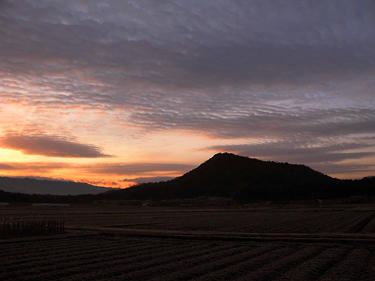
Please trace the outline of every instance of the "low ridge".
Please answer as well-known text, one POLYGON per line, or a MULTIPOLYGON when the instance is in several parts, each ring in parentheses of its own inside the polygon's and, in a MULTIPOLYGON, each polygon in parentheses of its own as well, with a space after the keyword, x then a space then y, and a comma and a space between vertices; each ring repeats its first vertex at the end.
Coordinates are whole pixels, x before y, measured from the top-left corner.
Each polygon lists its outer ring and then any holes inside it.
POLYGON ((38 194, 61 195, 71 195, 92 194, 96 194, 104 192, 108 190, 107 188, 95 186, 85 183, 74 182, 70 181, 38 179, 25 177, 24 178, 0 177, 0 190, 8 192, 30 194, 38 194))

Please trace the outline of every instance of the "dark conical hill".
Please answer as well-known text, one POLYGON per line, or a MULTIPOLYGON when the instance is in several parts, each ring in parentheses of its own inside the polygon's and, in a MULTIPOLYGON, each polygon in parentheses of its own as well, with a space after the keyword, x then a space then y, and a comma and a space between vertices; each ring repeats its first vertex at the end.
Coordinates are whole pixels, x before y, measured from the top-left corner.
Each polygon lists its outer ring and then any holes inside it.
POLYGON ((211 197, 215 196, 226 197, 231 197, 241 201, 264 200, 311 198, 316 197, 326 191, 327 187, 336 181, 332 178, 303 165, 299 165, 266 161, 240 156, 229 153, 218 153, 208 160, 196 168, 182 176, 166 182, 143 184, 124 190, 109 192, 105 196, 127 199, 150 199, 155 200, 177 198, 191 198, 204 196, 211 197))

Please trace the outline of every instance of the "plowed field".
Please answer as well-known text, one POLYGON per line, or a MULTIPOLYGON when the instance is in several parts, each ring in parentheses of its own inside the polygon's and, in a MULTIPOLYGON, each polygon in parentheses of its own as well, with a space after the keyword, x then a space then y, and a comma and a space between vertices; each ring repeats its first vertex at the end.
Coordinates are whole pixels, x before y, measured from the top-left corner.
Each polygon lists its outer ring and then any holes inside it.
POLYGON ((139 208, 126 208, 84 207, 58 208, 5 207, 0 210, 1 216, 48 217, 65 217, 67 224, 67 233, 63 234, 5 239, 0 241, 0 280, 215 280, 375 280, 375 254, 374 211, 371 206, 360 207, 300 208, 203 209, 139 208))

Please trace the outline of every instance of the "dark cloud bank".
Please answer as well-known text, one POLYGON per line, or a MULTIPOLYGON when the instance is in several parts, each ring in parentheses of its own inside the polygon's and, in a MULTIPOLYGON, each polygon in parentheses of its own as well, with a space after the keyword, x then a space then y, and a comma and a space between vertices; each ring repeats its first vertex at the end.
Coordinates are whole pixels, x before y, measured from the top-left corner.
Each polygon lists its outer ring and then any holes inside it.
POLYGON ((43 135, 7 135, 0 138, 0 147, 13 149, 22 151, 24 154, 40 155, 52 157, 63 157, 84 158, 109 157, 109 155, 102 154, 96 146, 78 143, 78 142, 71 141, 59 136, 43 135))
MULTIPOLYGON (((293 1, 270 0, 234 1, 52 1, 0 1, 0 80, 12 90, 0 94, 5 100, 18 101, 20 96, 30 104, 38 106, 53 105, 63 106, 82 105, 105 110, 120 109, 118 119, 122 122, 142 128, 146 131, 184 129, 201 132, 217 138, 262 138, 268 140, 264 145, 216 146, 209 149, 237 151, 241 154, 321 165, 346 160, 369 159, 373 156, 375 128, 375 2, 371 0, 293 1), (34 85, 48 85, 51 93, 24 93, 20 81, 32 81, 34 85)), ((58 146, 66 146, 72 155, 84 153, 78 157, 100 157, 105 156, 95 147, 55 140, 46 140, 58 146)), ((30 139, 38 151, 41 140, 30 139)), ((343 170, 351 170, 347 163, 343 170)), ((123 167, 113 167, 120 172, 123 167)))

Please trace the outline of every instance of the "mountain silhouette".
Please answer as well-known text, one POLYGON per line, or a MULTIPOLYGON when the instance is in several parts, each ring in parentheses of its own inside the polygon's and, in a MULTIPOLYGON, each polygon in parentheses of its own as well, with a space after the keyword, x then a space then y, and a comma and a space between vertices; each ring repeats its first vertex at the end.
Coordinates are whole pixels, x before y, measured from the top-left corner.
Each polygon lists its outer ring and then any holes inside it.
MULTIPOLYGON (((330 177, 303 165, 258 160, 229 153, 218 153, 194 169, 182 176, 163 182, 141 184, 125 189, 117 189, 97 194, 75 195, 55 195, 70 193, 67 191, 73 189, 86 191, 96 187, 87 184, 61 181, 43 181, 31 179, 0 178, 0 202, 43 202, 84 203, 103 200, 155 200, 182 199, 213 197, 224 197, 233 199, 241 203, 256 201, 278 201, 345 198, 356 197, 361 197, 367 200, 375 196, 375 177, 367 177, 360 180, 342 180, 330 177), (29 187, 43 185, 38 187, 47 190, 55 190, 54 195, 27 194, 6 192, 7 191, 24 192, 14 187, 29 188, 29 191, 37 190, 29 187)), ((98 192, 104 190, 99 188, 98 192)))
POLYGON ((196 168, 180 177, 165 182, 141 184, 124 190, 110 191, 100 195, 107 198, 147 200, 156 200, 178 198, 192 198, 204 196, 211 197, 228 197, 233 198, 239 201, 268 200, 302 199, 332 196, 336 190, 340 180, 329 177, 304 165, 300 165, 260 160, 236 155, 229 153, 218 153, 208 160, 196 168))
POLYGON ((22 178, 0 177, 0 190, 8 192, 30 194, 39 194, 62 195, 69 195, 92 194, 96 194, 107 191, 107 188, 94 186, 86 183, 81 183, 69 181, 49 180, 44 180, 32 178, 22 178))

